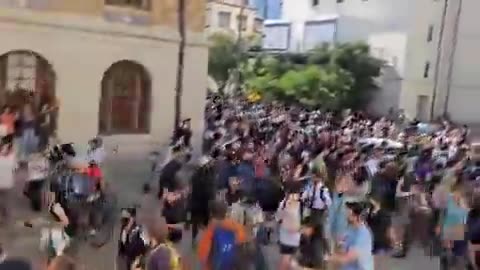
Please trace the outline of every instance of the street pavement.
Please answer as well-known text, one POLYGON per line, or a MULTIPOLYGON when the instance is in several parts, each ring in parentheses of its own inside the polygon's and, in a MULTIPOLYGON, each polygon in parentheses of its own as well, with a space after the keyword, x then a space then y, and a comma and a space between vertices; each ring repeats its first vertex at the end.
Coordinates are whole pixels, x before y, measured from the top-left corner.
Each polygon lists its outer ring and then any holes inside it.
MULTIPOLYGON (((117 208, 134 205, 140 201, 143 184, 151 178, 150 165, 146 154, 136 153, 121 152, 107 161, 105 167, 105 173, 106 177, 118 196, 118 203, 117 208)), ((3 243, 9 255, 24 257, 36 262, 42 260, 42 253, 38 251, 39 241, 39 234, 38 230, 26 228, 18 224, 8 229, 1 229, 0 234, 0 243, 3 243)), ((77 259, 85 270, 105 270, 118 269, 115 263, 118 234, 117 228, 113 239, 106 245, 99 249, 83 244, 78 248, 77 259)), ((434 270, 439 269, 438 259, 432 259, 423 255, 422 251, 414 249, 407 259, 400 260, 396 259, 388 259, 388 267, 384 270, 400 270, 411 269, 434 270)), ((34 216, 28 209, 26 199, 21 196, 21 188, 17 188, 13 206, 13 217, 18 220, 25 220, 34 216)), ((194 269, 200 269, 191 246, 190 232, 186 232, 178 250, 192 263, 194 269)), ((278 269, 279 254, 276 245, 270 245, 264 249, 271 270, 278 269)), ((185 175, 190 174, 186 170, 185 175)))

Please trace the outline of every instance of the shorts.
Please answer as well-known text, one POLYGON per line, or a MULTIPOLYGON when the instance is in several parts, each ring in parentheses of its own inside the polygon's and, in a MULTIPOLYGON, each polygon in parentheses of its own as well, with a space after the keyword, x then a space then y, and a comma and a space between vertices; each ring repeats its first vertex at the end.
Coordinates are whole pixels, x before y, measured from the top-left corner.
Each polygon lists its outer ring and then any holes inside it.
POLYGON ((453 241, 452 254, 457 257, 461 257, 466 255, 468 251, 468 242, 463 240, 459 240, 461 241, 453 241))
POLYGON ((392 224, 396 226, 404 226, 408 225, 410 221, 411 201, 412 197, 410 196, 408 197, 402 197, 396 198, 396 209, 392 216, 392 224))
POLYGON ((280 254, 285 255, 295 255, 298 249, 298 247, 292 246, 281 244, 280 245, 280 254))

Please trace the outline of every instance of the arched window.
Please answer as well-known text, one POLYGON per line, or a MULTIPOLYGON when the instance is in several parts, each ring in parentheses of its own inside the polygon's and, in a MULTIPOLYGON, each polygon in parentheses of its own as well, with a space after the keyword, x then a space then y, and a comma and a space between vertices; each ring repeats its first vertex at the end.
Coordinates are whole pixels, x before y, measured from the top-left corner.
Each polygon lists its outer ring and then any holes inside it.
POLYGON ((33 103, 38 111, 44 103, 54 103, 55 99, 55 91, 56 77, 55 72, 51 64, 46 59, 36 52, 23 50, 9 52, 0 56, 0 103, 16 106, 20 106, 28 100, 33 103))
POLYGON ((102 82, 102 94, 100 102, 99 131, 102 134, 118 134, 141 133, 149 133, 151 86, 151 82, 149 74, 143 66, 132 61, 123 60, 114 64, 105 72, 102 82))

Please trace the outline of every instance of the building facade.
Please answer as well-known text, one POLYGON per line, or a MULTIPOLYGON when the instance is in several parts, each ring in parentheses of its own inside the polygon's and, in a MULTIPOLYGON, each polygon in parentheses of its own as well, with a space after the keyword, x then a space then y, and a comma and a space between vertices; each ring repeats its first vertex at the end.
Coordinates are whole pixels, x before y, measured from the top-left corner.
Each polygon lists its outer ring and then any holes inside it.
POLYGON ((282 10, 283 0, 250 0, 250 5, 256 8, 257 12, 257 15, 265 20, 274 19, 280 19, 281 17, 282 10))
POLYGON ((256 34, 261 33, 263 26, 263 19, 257 15, 257 11, 254 6, 250 5, 249 0, 210 0, 207 4, 207 23, 206 28, 208 34, 219 32, 231 34, 236 37, 240 36, 246 38, 256 34))
POLYGON ((476 75, 480 67, 480 62, 476 54, 476 49, 480 44, 480 29, 477 22, 476 12, 480 7, 480 2, 472 0, 445 0, 427 1, 419 1, 417 8, 414 12, 414 24, 418 27, 413 27, 409 39, 409 47, 407 56, 408 70, 404 87, 402 93, 402 103, 407 111, 427 111, 430 116, 436 117, 446 114, 450 116, 452 120, 459 122, 478 124, 480 120, 480 108, 477 104, 480 99, 480 77, 476 75))
MULTIPOLYGON (((57 134, 61 140, 83 143, 95 135, 130 135, 145 138, 157 142, 166 142, 172 133, 174 114, 174 102, 177 60, 180 39, 177 27, 177 0, 154 1, 150 0, 130 1, 122 0, 9 0, 0 2, 0 34, 2 38, 0 45, 0 92, 3 99, 11 93, 20 89, 30 91, 35 96, 54 95, 59 104, 57 124, 57 134)), ((202 101, 206 96, 208 51, 204 35, 206 0, 186 1, 186 43, 182 103, 182 118, 192 118, 192 123, 202 123, 204 107, 202 101)))
POLYGON ((390 108, 404 110, 409 117, 416 117, 422 120, 430 120, 446 114, 458 122, 475 123, 480 121, 476 115, 480 112, 480 107, 473 105, 480 97, 480 80, 474 75, 480 66, 472 55, 473 50, 480 42, 480 28, 476 27, 474 11, 480 7, 480 2, 472 0, 399 0, 284 0, 281 20, 265 20, 265 29, 264 48, 271 50, 305 52, 322 43, 365 41, 371 46, 372 54, 386 61, 387 65, 380 80, 382 90, 374 99, 372 103, 375 111, 385 113, 390 108))

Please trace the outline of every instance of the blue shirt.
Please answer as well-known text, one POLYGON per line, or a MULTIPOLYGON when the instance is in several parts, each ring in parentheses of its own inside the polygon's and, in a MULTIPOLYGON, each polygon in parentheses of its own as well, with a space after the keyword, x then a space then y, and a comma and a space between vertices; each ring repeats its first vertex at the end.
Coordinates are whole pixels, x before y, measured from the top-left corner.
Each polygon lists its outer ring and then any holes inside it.
POLYGON ((451 194, 450 196, 449 194, 447 205, 445 217, 443 221, 443 230, 454 227, 459 225, 466 224, 467 217, 468 213, 468 210, 462 207, 458 206, 451 194))
POLYGON ((345 202, 345 195, 341 197, 338 194, 334 193, 331 207, 329 208, 328 215, 328 224, 329 228, 328 230, 331 236, 336 240, 343 239, 346 233, 348 226, 347 216, 345 202))
POLYGON ((374 270, 374 263, 372 251, 372 236, 370 231, 365 225, 361 225, 361 226, 357 228, 349 227, 347 230, 345 240, 345 251, 347 252, 352 250, 356 251, 358 255, 357 260, 351 263, 343 265, 340 270, 374 270))

